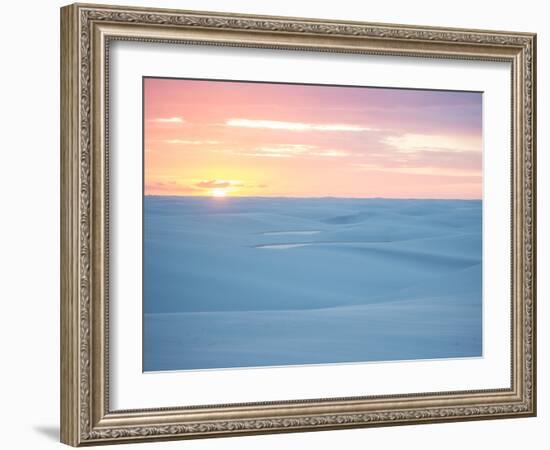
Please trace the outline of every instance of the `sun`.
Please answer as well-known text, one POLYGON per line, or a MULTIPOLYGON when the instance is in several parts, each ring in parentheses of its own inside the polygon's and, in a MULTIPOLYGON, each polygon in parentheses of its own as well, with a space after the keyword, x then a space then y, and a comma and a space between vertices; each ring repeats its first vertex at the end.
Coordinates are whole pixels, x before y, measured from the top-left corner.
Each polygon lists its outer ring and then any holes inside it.
POLYGON ((227 194, 225 189, 224 189, 216 188, 218 189, 213 189, 211 192, 211 196, 214 197, 225 197, 226 195, 227 194))

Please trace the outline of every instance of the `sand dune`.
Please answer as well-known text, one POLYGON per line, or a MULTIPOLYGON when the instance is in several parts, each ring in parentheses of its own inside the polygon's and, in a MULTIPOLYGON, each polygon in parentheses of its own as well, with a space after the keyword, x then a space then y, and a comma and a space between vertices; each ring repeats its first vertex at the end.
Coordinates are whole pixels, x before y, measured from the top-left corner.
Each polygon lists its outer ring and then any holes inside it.
POLYGON ((228 198, 224 199, 145 197, 144 258, 144 370, 163 370, 350 362, 359 361, 477 356, 481 355, 481 202, 453 200, 306 199, 228 198))
POLYGON ((316 230, 303 230, 301 231, 280 231, 264 232, 260 234, 271 236, 278 235, 311 235, 320 233, 322 231, 316 230))

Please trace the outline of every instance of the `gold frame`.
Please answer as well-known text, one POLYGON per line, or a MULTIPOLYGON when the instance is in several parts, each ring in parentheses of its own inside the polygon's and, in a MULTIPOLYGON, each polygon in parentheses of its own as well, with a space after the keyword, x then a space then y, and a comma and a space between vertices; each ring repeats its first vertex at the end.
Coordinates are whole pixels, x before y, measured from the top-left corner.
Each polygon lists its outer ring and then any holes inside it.
POLYGON ((75 4, 61 8, 61 441, 74 446, 154 440, 321 430, 329 429, 528 416, 536 415, 536 318, 535 314, 536 214, 535 173, 536 34, 526 33, 425 27, 219 13, 75 4), (111 411, 109 407, 108 376, 108 170, 108 115, 107 104, 109 43, 113 40, 128 40, 208 44, 216 45, 443 58, 508 61, 512 68, 512 186, 512 260, 511 387, 505 389, 260 403, 147 410, 111 411))

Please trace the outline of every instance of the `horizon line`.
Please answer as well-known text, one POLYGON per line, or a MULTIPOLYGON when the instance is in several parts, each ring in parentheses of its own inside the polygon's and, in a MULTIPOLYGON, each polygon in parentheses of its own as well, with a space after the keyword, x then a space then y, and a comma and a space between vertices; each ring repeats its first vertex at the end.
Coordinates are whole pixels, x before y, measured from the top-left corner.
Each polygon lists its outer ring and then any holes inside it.
POLYGON ((252 198, 257 199, 263 198, 268 199, 332 199, 369 200, 439 200, 446 201, 450 200, 463 201, 482 201, 482 198, 439 198, 417 197, 356 197, 334 196, 326 195, 328 196, 282 196, 284 195, 276 196, 253 196, 229 195, 222 198, 216 197, 209 195, 183 195, 171 194, 167 195, 161 194, 143 194, 143 198, 148 197, 159 197, 182 198, 199 198, 212 199, 216 201, 225 201, 232 198, 237 199, 248 199, 252 198))

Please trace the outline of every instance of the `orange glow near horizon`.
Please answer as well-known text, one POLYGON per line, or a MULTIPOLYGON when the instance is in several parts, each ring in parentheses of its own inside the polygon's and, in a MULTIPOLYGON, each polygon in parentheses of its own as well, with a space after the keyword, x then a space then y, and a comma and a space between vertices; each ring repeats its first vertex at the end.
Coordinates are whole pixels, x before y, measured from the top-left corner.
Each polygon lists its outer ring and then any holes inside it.
POLYGON ((144 185, 146 195, 168 195, 220 197, 256 196, 263 197, 326 197, 447 198, 482 198, 482 166, 481 93, 371 88, 146 78, 144 82, 144 185))
POLYGON ((225 189, 213 189, 210 195, 213 197, 225 197, 227 194, 225 189))

